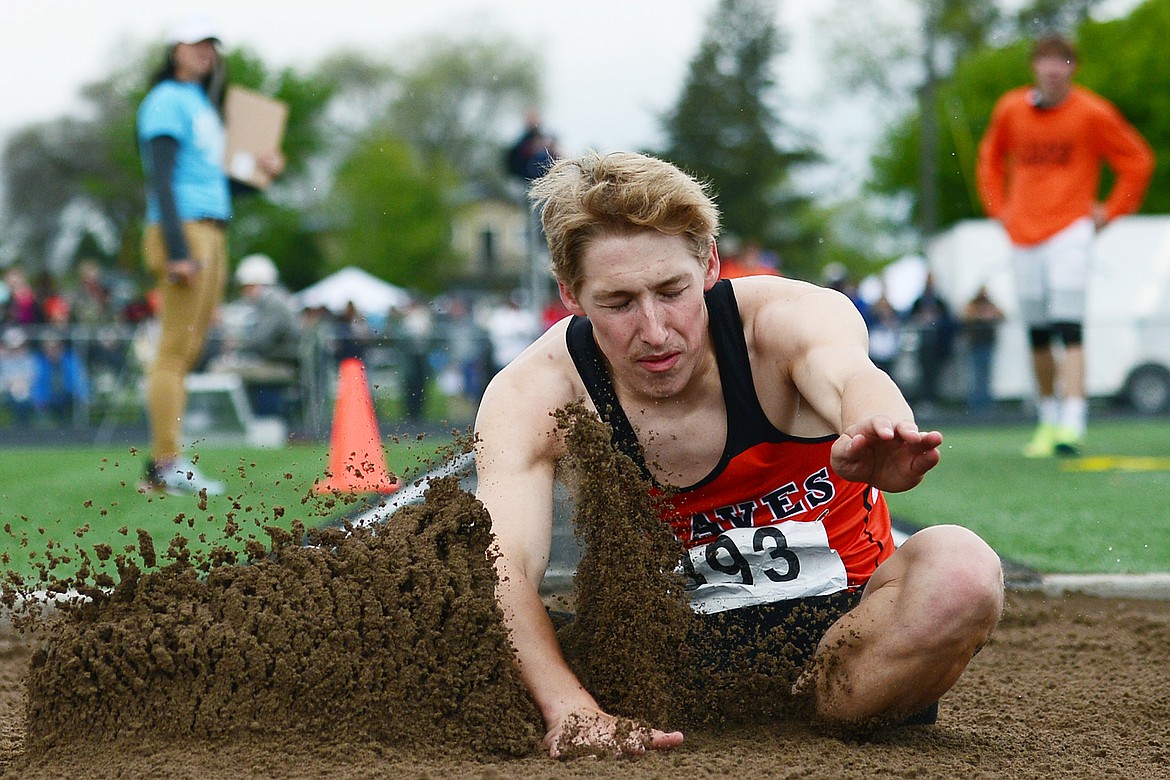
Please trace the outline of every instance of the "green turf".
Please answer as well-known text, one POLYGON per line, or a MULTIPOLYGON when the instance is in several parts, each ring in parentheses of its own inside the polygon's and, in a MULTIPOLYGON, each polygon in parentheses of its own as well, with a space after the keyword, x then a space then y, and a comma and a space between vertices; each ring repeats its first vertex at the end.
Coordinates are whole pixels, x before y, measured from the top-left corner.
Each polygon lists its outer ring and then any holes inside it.
MULTIPOLYGON (((1170 572, 1169 522, 1166 497, 1170 494, 1170 419, 1094 420, 1083 460, 1027 460, 1018 453, 1031 431, 1024 427, 946 427, 942 462, 919 487, 910 492, 887 496, 894 515, 918 526, 955 522, 977 532, 1005 557, 1044 572, 1081 573, 1170 572)), ((125 448, 0 449, 0 554, 11 557, 7 569, 33 573, 51 539, 65 551, 106 541, 119 551, 134 543, 137 528, 148 531, 161 551, 177 532, 191 538, 193 548, 212 544, 229 518, 262 536, 260 524, 289 527, 295 519, 312 526, 345 511, 345 503, 313 493, 313 484, 327 469, 328 451, 325 446, 297 446, 276 450, 202 449, 200 468, 227 481, 228 495, 208 498, 205 508, 194 498, 143 496, 135 491, 144 455, 125 448), (79 538, 77 530, 88 525, 90 530, 79 538)), ((396 474, 412 475, 449 439, 429 436, 421 442, 391 443, 387 448, 387 467, 396 474)))
POLYGON ((938 467, 914 491, 886 496, 894 515, 920 526, 954 522, 976 531, 1003 556, 1043 572, 1076 573, 1137 573, 1170 571, 1170 521, 1167 497, 1170 493, 1170 420, 1161 418, 1093 421, 1083 459, 1024 459, 1019 452, 1031 434, 1031 427, 944 428, 943 458, 938 467))
MULTIPOLYGON (((136 542, 138 529, 149 532, 160 554, 177 533, 191 540, 189 546, 194 552, 223 542, 223 527, 230 521, 242 526, 245 541, 249 536, 268 541, 261 527, 267 525, 288 528, 298 519, 308 527, 317 526, 351 508, 352 501, 315 493, 314 485, 328 470, 329 452, 327 446, 293 446, 281 449, 246 449, 200 448, 198 467, 210 476, 226 481, 226 495, 207 498, 145 495, 136 491, 146 454, 127 447, 90 448, 0 449, 0 555, 8 558, 1 569, 20 573, 26 580, 52 557, 69 556, 53 573, 71 575, 76 568, 78 546, 90 553, 97 543, 108 543, 117 553, 136 542), (44 553, 51 542, 60 545, 48 559, 44 553)), ((406 480, 416 476, 435 452, 451 443, 448 436, 429 436, 424 439, 390 444, 386 449, 387 469, 406 480)))

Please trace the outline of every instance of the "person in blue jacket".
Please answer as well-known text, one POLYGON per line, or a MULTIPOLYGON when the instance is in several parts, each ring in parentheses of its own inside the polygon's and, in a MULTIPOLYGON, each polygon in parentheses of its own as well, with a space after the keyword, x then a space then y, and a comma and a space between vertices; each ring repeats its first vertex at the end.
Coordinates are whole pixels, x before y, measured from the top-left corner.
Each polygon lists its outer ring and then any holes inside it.
MULTIPOLYGON (((200 360, 212 319, 223 298, 228 276, 227 224, 232 214, 232 188, 224 168, 226 132, 220 108, 225 85, 225 69, 218 50, 219 35, 211 21, 201 14, 181 18, 168 35, 166 57, 137 113, 137 131, 146 180, 147 214, 142 246, 146 265, 158 280, 160 335, 155 358, 149 370, 146 395, 151 441, 142 489, 180 494, 223 493, 223 483, 205 477, 191 460, 181 456, 180 435, 186 404, 185 376, 200 360)), ((272 177, 283 171, 284 157, 275 149, 256 158, 257 166, 272 177)))

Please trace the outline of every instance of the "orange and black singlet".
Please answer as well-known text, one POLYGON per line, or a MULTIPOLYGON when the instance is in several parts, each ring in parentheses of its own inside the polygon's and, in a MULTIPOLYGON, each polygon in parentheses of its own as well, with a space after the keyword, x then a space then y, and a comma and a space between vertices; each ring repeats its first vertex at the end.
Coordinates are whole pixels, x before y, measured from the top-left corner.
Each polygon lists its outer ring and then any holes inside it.
MULTIPOLYGON (((683 561, 692 608, 708 614, 746 606, 824 595, 861 587, 894 549, 888 509, 879 490, 843 479, 830 469, 830 449, 837 435, 804 439, 780 432, 768 420, 756 396, 742 323, 730 281, 721 280, 706 294, 709 322, 727 412, 727 440, 720 460, 711 473, 693 485, 671 491, 663 517, 689 554, 683 561)), ((634 460, 650 478, 636 434, 618 399, 586 318, 574 317, 567 331, 567 348, 600 416, 611 427, 615 446, 634 460)))

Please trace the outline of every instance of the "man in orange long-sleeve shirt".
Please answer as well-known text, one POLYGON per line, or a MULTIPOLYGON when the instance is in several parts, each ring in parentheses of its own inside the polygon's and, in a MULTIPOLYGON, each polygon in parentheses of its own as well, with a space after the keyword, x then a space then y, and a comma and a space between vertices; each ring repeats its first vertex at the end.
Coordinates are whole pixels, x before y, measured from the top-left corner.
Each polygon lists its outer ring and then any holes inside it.
POLYGON ((1115 218, 1138 210, 1153 172, 1153 154, 1146 142, 1109 101, 1071 81, 1077 63, 1074 47, 1065 39, 1054 36, 1038 39, 1031 54, 1035 85, 1012 89, 998 101, 980 147, 976 177, 985 212, 1002 223, 1013 245, 1013 261, 1022 314, 1028 328, 1039 398, 1039 426, 1023 453, 1031 457, 1079 454, 1086 430, 1085 369, 1082 332, 1089 261, 1094 234, 1115 218), (1097 198, 1103 162, 1115 173, 1115 184, 1103 204, 1097 198), (1052 343, 1058 338, 1064 347, 1059 364, 1052 343))

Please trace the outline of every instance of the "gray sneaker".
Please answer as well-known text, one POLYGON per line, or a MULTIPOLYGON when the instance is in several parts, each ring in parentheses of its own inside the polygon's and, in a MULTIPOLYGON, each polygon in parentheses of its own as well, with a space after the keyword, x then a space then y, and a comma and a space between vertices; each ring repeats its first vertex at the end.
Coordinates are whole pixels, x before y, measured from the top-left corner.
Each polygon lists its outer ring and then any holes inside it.
POLYGON ((210 479, 203 475, 189 459, 179 458, 168 465, 162 465, 152 462, 148 463, 142 487, 143 492, 154 491, 167 493, 171 495, 198 495, 204 492, 208 495, 222 495, 225 490, 224 483, 210 479))

